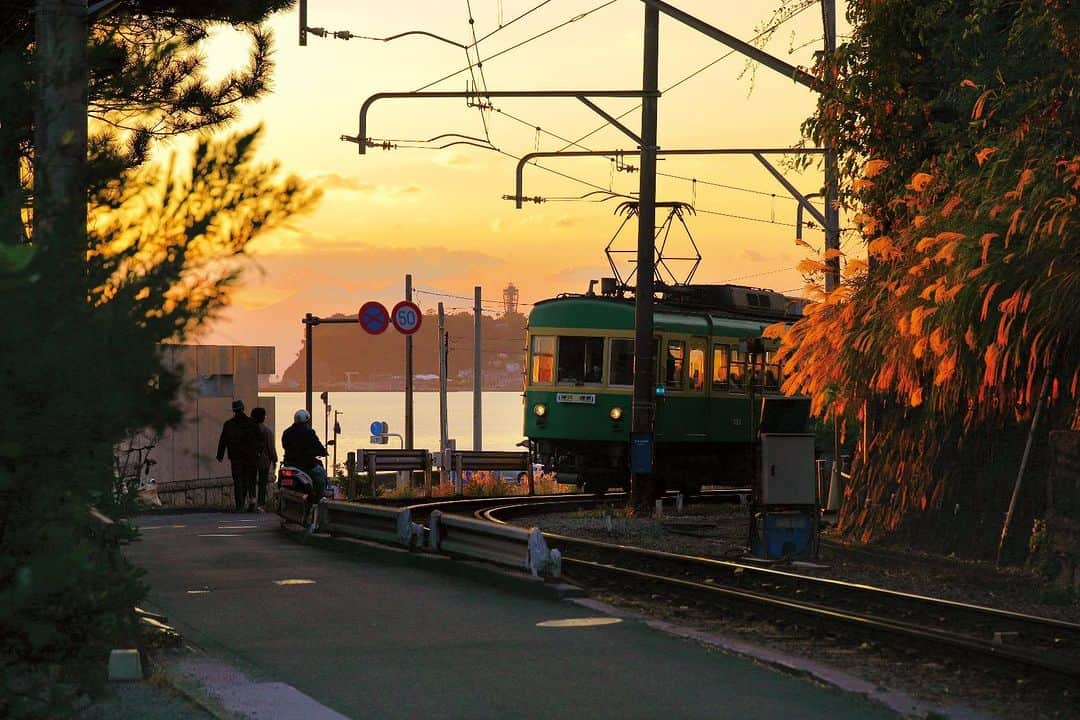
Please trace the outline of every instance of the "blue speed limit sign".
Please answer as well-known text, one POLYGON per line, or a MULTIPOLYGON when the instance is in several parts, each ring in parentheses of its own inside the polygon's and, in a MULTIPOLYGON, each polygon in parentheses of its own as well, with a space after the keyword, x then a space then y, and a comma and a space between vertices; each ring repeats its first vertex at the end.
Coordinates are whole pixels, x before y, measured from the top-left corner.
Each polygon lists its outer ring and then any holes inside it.
POLYGON ((422 320, 422 316, 417 305, 409 301, 401 301, 395 305, 391 313, 391 321, 397 330, 401 333, 407 335, 415 333, 419 329, 422 320))

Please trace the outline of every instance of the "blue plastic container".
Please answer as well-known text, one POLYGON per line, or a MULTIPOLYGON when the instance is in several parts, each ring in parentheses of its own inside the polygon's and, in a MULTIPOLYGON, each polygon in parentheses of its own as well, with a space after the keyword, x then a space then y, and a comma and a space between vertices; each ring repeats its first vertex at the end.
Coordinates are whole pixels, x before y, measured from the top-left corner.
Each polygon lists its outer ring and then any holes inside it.
POLYGON ((793 558, 809 558, 812 551, 812 541, 813 519, 811 514, 800 512, 759 513, 757 520, 758 536, 754 554, 770 559, 793 558))

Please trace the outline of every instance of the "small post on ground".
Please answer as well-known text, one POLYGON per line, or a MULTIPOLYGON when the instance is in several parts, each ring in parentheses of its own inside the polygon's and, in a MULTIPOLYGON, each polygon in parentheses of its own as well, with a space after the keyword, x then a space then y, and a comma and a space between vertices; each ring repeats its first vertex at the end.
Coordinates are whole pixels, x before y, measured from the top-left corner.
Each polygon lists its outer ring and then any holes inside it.
POLYGON ((477 451, 482 451, 482 289, 479 285, 474 290, 474 354, 473 393, 473 448, 477 451))
POLYGON ((447 388, 448 360, 447 335, 445 329, 445 316, 444 305, 440 302, 438 306, 439 359, 439 370, 440 394, 439 398, 440 436, 440 451, 446 451, 448 434, 447 413, 447 388))
MULTIPOLYGON (((413 413, 414 409, 413 382, 413 335, 408 333, 405 337, 405 416, 404 441, 406 449, 414 449, 414 430, 413 413)), ((412 274, 405 274, 405 299, 412 303, 412 274)))

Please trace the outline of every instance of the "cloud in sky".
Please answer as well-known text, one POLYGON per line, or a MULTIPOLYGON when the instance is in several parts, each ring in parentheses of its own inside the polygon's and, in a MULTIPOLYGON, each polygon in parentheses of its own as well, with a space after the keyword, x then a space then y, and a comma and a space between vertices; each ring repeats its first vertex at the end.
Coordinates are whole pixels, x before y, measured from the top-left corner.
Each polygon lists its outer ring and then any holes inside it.
POLYGON ((424 189, 417 184, 397 185, 375 184, 362 182, 356 177, 343 175, 339 173, 332 172, 309 176, 308 181, 315 187, 331 191, 339 191, 357 193, 376 202, 386 203, 403 202, 411 200, 424 193, 424 189))

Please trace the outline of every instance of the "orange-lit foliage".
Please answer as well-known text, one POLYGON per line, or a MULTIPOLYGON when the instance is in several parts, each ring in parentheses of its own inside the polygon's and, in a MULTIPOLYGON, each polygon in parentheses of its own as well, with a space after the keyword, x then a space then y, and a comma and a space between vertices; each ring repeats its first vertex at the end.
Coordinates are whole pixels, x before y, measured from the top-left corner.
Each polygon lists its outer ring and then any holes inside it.
MULTIPOLYGON (((1078 200, 1080 189, 1080 103, 1076 103, 1078 17, 1067 1, 957 5, 947 0, 853 0, 848 7, 854 36, 816 70, 829 86, 804 129, 817 144, 837 146, 845 179, 842 195, 867 243, 869 266, 848 267, 846 291, 822 294, 785 336, 782 352, 788 392, 809 394, 814 413, 838 417, 867 405, 875 409, 869 450, 873 473, 858 465, 840 522, 850 538, 867 540, 898 527, 908 513, 939 508, 956 492, 955 460, 1001 429, 1029 421, 1045 376, 1053 374, 1050 419, 1064 425, 1074 416, 1080 358, 1080 256, 1078 200)), ((819 270, 825 258, 809 258, 799 266, 804 271, 819 270)))

